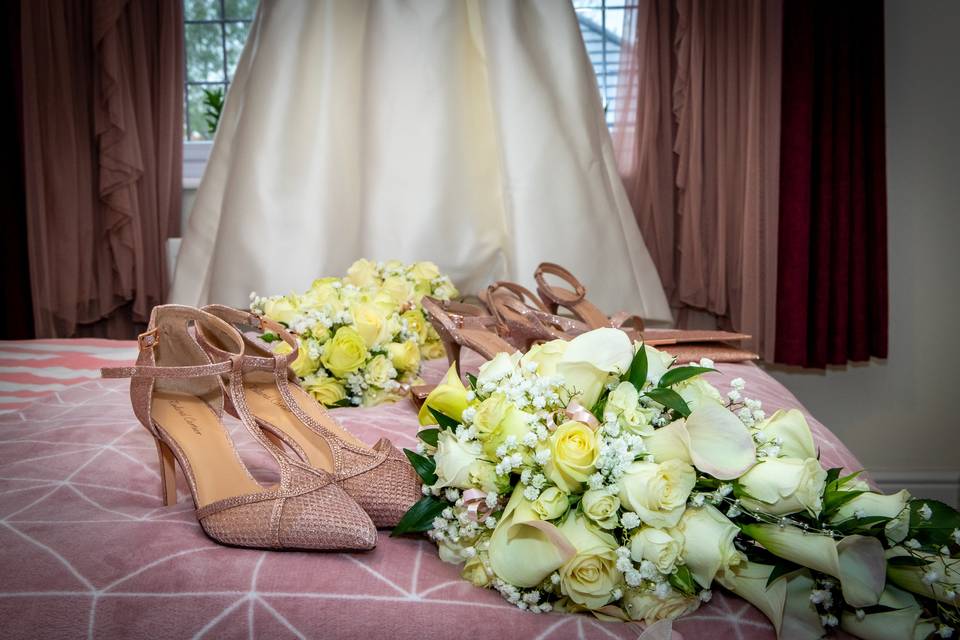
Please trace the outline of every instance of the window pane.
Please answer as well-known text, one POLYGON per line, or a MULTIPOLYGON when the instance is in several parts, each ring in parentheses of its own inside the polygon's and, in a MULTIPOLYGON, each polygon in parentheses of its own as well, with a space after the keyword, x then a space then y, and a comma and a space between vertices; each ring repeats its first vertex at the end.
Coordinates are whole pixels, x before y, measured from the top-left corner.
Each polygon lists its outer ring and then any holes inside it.
POLYGON ((250 28, 250 23, 246 22, 232 22, 225 24, 226 44, 226 61, 228 78, 232 80, 235 70, 250 28))
POLYGON ((225 82, 224 70, 222 32, 223 26, 219 24, 185 24, 185 38, 187 69, 187 80, 193 82, 225 82))
POLYGON ((184 0, 184 18, 186 21, 195 20, 216 20, 221 18, 220 11, 221 7, 220 0, 184 0))
POLYGON ((216 90, 225 91, 225 85, 221 84, 211 83, 210 84, 192 85, 187 85, 187 132, 186 139, 191 140, 207 140, 212 139, 213 135, 211 131, 205 114, 207 110, 205 102, 205 90, 216 90))
POLYGON ((258 0, 225 0, 225 19, 236 19, 251 20, 254 16, 258 2, 258 0))

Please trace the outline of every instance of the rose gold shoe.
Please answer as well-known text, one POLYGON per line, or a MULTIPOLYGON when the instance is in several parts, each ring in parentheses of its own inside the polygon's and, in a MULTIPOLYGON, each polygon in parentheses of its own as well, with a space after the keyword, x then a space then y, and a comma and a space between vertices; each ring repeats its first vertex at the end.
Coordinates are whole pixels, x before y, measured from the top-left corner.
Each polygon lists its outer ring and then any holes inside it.
POLYGON ((549 312, 556 314, 560 306, 568 309, 576 318, 590 329, 605 327, 623 328, 633 339, 639 339, 641 333, 644 329, 643 319, 638 316, 622 312, 609 317, 593 303, 586 299, 586 290, 577 278, 565 268, 553 263, 544 262, 537 267, 534 276, 538 286, 536 291, 549 312), (571 285, 572 289, 550 285, 544 277, 548 274, 559 277, 571 285))
POLYGON ((458 313, 456 303, 443 302, 430 297, 424 297, 421 302, 422 307, 441 339, 449 362, 455 365, 458 372, 462 374, 460 364, 461 347, 465 347, 479 354, 487 360, 492 359, 498 352, 514 353, 518 349, 504 339, 500 331, 506 332, 506 327, 498 324, 494 317, 482 315, 467 316, 458 313))
MULTIPOLYGON (((292 380, 288 367, 298 356, 298 340, 280 324, 248 312, 219 305, 208 305, 204 310, 235 327, 245 327, 260 333, 266 328, 292 347, 292 352, 286 355, 275 354, 245 332, 246 352, 243 359, 243 374, 233 380, 238 390, 233 395, 233 405, 225 408, 232 413, 245 406, 255 427, 287 453, 287 447, 295 455, 287 455, 288 462, 296 467, 331 475, 339 486, 363 508, 377 527, 394 527, 410 507, 422 497, 419 478, 404 455, 387 439, 381 439, 372 448, 348 432, 312 397, 292 380)), ((203 327, 197 334, 198 342, 215 359, 224 358, 227 351, 216 335, 209 335, 203 327)))
POLYGON ((334 550, 367 550, 376 546, 377 532, 369 517, 335 482, 331 474, 294 465, 262 433, 243 411, 238 415, 255 439, 270 452, 280 469, 279 486, 264 487, 254 479, 242 461, 221 419, 224 400, 220 377, 228 375, 234 402, 243 406, 244 399, 239 381, 246 360, 242 338, 229 324, 196 308, 167 304, 152 309, 148 331, 138 337, 139 355, 135 366, 101 370, 104 378, 131 377, 130 394, 135 415, 155 439, 160 461, 160 475, 163 501, 167 506, 176 503, 176 465, 183 471, 197 509, 197 518, 208 536, 219 543, 244 547, 334 550), (214 337, 224 348, 224 357, 212 361, 187 331, 191 322, 195 330, 214 337))
POLYGON ((568 340, 590 329, 578 320, 550 313, 540 299, 527 289, 519 284, 507 281, 498 281, 488 287, 486 291, 481 295, 481 299, 496 320, 501 332, 506 334, 508 340, 515 346, 526 351, 534 342, 558 339, 568 340))

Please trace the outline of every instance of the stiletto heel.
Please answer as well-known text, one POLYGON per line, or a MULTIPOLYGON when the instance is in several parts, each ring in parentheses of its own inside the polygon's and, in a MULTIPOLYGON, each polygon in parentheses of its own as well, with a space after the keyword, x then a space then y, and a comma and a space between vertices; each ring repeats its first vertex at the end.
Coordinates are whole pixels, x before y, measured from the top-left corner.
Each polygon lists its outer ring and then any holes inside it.
POLYGON ((162 495, 164 506, 171 506, 177 503, 176 474, 176 464, 174 454, 171 448, 161 440, 157 439, 155 440, 160 466, 160 475, 162 495))
MULTIPOLYGON (((230 383, 234 398, 233 404, 226 407, 228 412, 244 411, 256 429, 264 435, 292 465, 332 477, 338 486, 368 514, 375 526, 394 527, 410 507, 423 497, 419 479, 406 457, 388 439, 382 439, 371 447, 358 439, 345 429, 318 403, 296 383, 296 377, 290 375, 289 365, 297 359, 300 342, 283 325, 247 312, 218 305, 209 305, 205 311, 228 323, 244 339, 246 352, 242 360, 241 370, 230 383), (269 347, 237 329, 262 331, 268 330, 292 348, 289 354, 272 353, 269 347)), ((209 335, 203 326, 197 332, 197 342, 215 359, 223 359, 229 355, 215 335, 209 335)))
POLYGON ((505 340, 497 331, 505 330, 505 326, 498 322, 494 317, 483 315, 462 315, 456 312, 464 307, 455 303, 447 303, 425 296, 421 302, 423 308, 444 344, 450 363, 456 365, 458 373, 462 375, 460 367, 460 349, 464 346, 489 360, 500 352, 512 353, 517 351, 516 347, 505 340))
POLYGON ((131 378, 130 393, 134 413, 155 440, 160 468, 162 499, 166 506, 177 502, 176 477, 177 466, 185 476, 196 508, 196 516, 206 535, 220 543, 244 547, 349 550, 366 550, 376 546, 376 529, 368 516, 335 482, 333 476, 321 470, 297 467, 264 435, 248 412, 237 383, 246 363, 243 339, 235 329, 221 319, 191 307, 164 304, 152 309, 148 331, 138 338, 139 350, 136 366, 102 369, 105 378, 131 378), (229 390, 239 418, 257 442, 271 454, 279 467, 280 484, 266 488, 254 479, 240 457, 222 419, 225 389, 221 386, 224 375, 230 376, 229 390), (214 362, 200 347, 189 330, 191 323, 197 334, 213 337, 226 348, 214 362))
POLYGON ((460 365, 461 345, 454 341, 443 340, 443 346, 449 363, 454 365, 459 373, 461 369, 460 365))

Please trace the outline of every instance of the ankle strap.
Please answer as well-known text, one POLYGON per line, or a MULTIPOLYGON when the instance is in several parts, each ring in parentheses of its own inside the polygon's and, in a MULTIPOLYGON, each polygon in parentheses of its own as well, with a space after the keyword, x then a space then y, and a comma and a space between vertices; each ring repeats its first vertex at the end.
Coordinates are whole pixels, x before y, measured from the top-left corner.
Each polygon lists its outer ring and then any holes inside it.
POLYGON ((559 265, 553 263, 545 262, 537 267, 534 276, 538 286, 538 294, 558 304, 570 304, 578 302, 584 298, 586 294, 585 288, 573 274, 559 265), (567 290, 559 289, 548 284, 544 278, 544 274, 549 274, 557 276, 569 283, 574 288, 573 293, 567 290))
MULTIPOLYGON (((269 357, 265 357, 245 354, 242 367, 247 370, 256 369, 272 370, 289 366, 297 359, 299 350, 299 343, 296 337, 283 325, 269 318, 248 311, 217 304, 204 306, 203 310, 233 325, 241 325, 253 327, 262 332, 267 331, 274 333, 293 349, 286 355, 273 354, 269 357)), ((204 348, 222 358, 228 358, 233 354, 223 351, 203 338, 202 332, 198 332, 198 340, 202 342, 204 348)), ((252 342, 250 338, 241 331, 244 341, 255 346, 259 346, 252 342)))
POLYGON ((148 365, 139 365, 127 367, 109 367, 101 369, 102 378, 130 378, 139 377, 162 378, 192 378, 229 373, 233 367, 232 359, 214 364, 187 366, 172 366, 168 367, 148 365))

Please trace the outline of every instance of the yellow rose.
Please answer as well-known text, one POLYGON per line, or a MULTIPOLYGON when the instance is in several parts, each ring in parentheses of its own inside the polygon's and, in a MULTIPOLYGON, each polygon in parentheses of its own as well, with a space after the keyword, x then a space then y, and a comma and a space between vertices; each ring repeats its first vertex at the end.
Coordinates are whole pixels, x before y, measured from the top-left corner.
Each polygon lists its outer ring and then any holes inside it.
POLYGON ((407 303, 413 298, 414 292, 414 287, 409 281, 402 277, 396 276, 390 276, 382 283, 382 291, 386 293, 397 306, 402 306, 407 303))
POLYGON ((340 281, 335 278, 324 278, 326 279, 315 280, 311 287, 304 295, 300 302, 310 307, 319 308, 329 305, 334 311, 338 311, 342 309, 342 305, 339 292, 341 288, 333 284, 340 281))
POLYGON ((377 268, 375 264, 365 259, 360 259, 353 263, 347 272, 347 276, 343 280, 347 283, 361 288, 376 285, 379 281, 379 276, 377 268))
POLYGON ((646 590, 628 590, 624 597, 624 608, 627 614, 634 620, 644 620, 649 626, 657 621, 666 619, 672 620, 693 612, 698 609, 700 602, 699 598, 695 596, 689 597, 672 588, 668 595, 662 598, 652 591, 646 590))
POLYGON ((274 321, 282 323, 289 327, 299 314, 297 302, 289 297, 280 297, 280 298, 268 300, 263 304, 263 314, 274 321))
MULTIPOLYGON (((298 355, 294 362, 290 365, 295 374, 299 377, 303 378, 316 372, 318 367, 318 362, 310 357, 308 351, 305 347, 303 341, 298 339, 299 344, 298 355)), ((273 353, 281 355, 290 354, 293 350, 291 346, 285 342, 278 342, 273 348, 273 353)))
POLYGON ((322 324, 318 323, 312 327, 311 332, 312 337, 318 341, 318 343, 323 344, 329 340, 331 336, 331 332, 329 328, 322 324))
POLYGON ((631 558, 637 563, 646 560, 652 562, 661 573, 668 574, 672 573, 678 560, 681 556, 684 546, 684 536, 678 529, 665 530, 652 527, 643 527, 633 534, 630 543, 631 558))
POLYGON ((410 276, 419 281, 432 281, 440 276, 439 268, 433 262, 427 261, 423 261, 414 263, 410 270, 410 276))
POLYGON ((620 490, 619 497, 626 508, 636 512, 643 522, 648 525, 661 528, 668 528, 676 526, 684 512, 686 502, 696 482, 696 473, 693 467, 678 460, 669 460, 659 464, 647 462, 635 462, 629 465, 619 481, 620 490))
POLYGON ((510 436, 514 436, 518 442, 522 442, 525 435, 529 432, 531 423, 536 417, 519 409, 516 405, 501 394, 497 393, 484 400, 478 407, 472 424, 478 430, 478 438, 483 444, 484 450, 489 457, 497 459, 496 450, 510 436))
POLYGON ((531 362, 535 363, 537 367, 537 374, 541 376, 551 376, 556 375, 557 366, 566 350, 569 343, 565 340, 558 339, 534 345, 528 349, 521 359, 521 365, 526 365, 531 362))
POLYGON ((566 493, 571 493, 579 490, 590 475, 594 472, 599 450, 595 433, 586 425, 580 422, 569 421, 559 426, 551 435, 548 444, 551 456, 549 460, 544 466, 544 475, 566 493))
POLYGON ((483 554, 479 554, 466 561, 460 577, 469 582, 476 587, 484 588, 490 585, 491 577, 488 573, 482 558, 483 554))
POLYGON ((415 371, 419 369, 420 361, 420 352, 417 344, 412 341, 408 341, 401 343, 391 343, 386 346, 387 352, 395 368, 400 371, 415 371))
POLYGON ((328 376, 312 376, 304 380, 303 385, 306 391, 312 395, 318 402, 326 406, 331 406, 346 398, 346 391, 344 385, 335 379, 328 376))
POLYGON ((333 338, 327 342, 321 360, 322 364, 336 377, 343 378, 364 366, 368 355, 366 343, 356 330, 350 327, 340 327, 333 338))
POLYGON ((738 480, 739 484, 748 495, 742 498, 742 502, 747 508, 773 515, 785 515, 806 511, 814 517, 818 517, 822 508, 822 497, 826 482, 827 473, 815 458, 800 460, 792 458, 768 458, 753 467, 738 480))
POLYGON ((460 489, 466 489, 471 488, 470 472, 474 465, 482 455, 482 448, 479 442, 475 441, 464 442, 460 440, 449 430, 443 430, 438 433, 437 450, 435 455, 437 482, 432 486, 439 488, 453 487, 460 489))
POLYGON ((375 387, 371 387, 363 391, 361 403, 363 407, 373 407, 388 402, 395 402, 401 400, 404 396, 392 391, 375 387))
POLYGON ((685 543, 684 557, 687 566, 695 580, 704 588, 708 588, 715 578, 723 578, 729 570, 738 566, 747 559, 734 547, 734 539, 739 532, 738 528, 717 509, 709 504, 698 508, 690 508, 686 510, 676 529, 684 535, 685 543))
POLYGON ((421 355, 424 360, 430 360, 442 358, 445 356, 445 350, 442 343, 439 339, 429 341, 421 345, 421 355))
POLYGON ((576 555, 562 566, 559 572, 561 593, 574 602, 590 609, 598 609, 610 602, 613 590, 621 583, 622 575, 616 568, 617 560, 616 549, 618 545, 614 537, 590 525, 588 519, 578 514, 574 514, 567 518, 559 528, 561 532, 576 550, 576 555))
POLYGON ((429 339, 431 325, 425 318, 421 310, 417 309, 412 309, 405 312, 400 316, 401 320, 405 322, 408 332, 417 336, 418 340, 421 345, 425 344, 429 339))
MULTIPOLYGON (((432 296, 441 300, 448 300, 456 298, 459 294, 458 290, 447 278, 432 289, 432 296)), ((423 285, 427 290, 423 293, 426 295, 430 293, 429 288, 429 283, 424 280, 423 285)), ((418 285, 418 290, 421 288, 418 285)))
POLYGON ((566 494, 565 494, 556 487, 552 486, 543 490, 538 497, 533 503, 532 508, 542 520, 555 520, 565 514, 569 507, 569 500, 566 494))
POLYGON ((612 529, 618 526, 618 511, 620 507, 620 499, 608 489, 590 489, 583 494, 581 504, 583 513, 598 526, 604 529, 612 529))
POLYGON ((357 304, 352 310, 353 320, 353 325, 357 332, 363 339, 368 348, 372 347, 383 342, 390 336, 387 316, 378 304, 370 302, 357 304))
POLYGON ((420 409, 418 417, 420 424, 424 426, 438 424, 429 409, 431 408, 458 421, 462 419, 462 412, 468 407, 467 391, 457 373, 455 366, 451 365, 443 381, 429 393, 420 409))
POLYGON ((387 383, 395 378, 397 372, 389 359, 383 355, 377 355, 371 359, 365 368, 365 378, 368 384, 372 386, 381 388, 385 387, 387 383))

